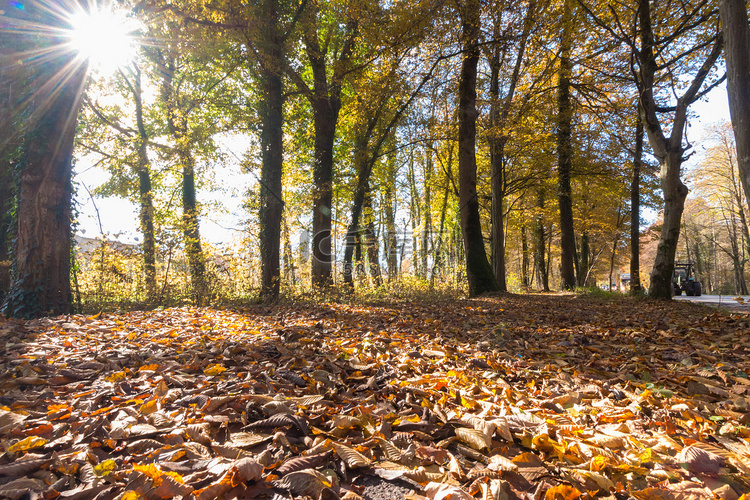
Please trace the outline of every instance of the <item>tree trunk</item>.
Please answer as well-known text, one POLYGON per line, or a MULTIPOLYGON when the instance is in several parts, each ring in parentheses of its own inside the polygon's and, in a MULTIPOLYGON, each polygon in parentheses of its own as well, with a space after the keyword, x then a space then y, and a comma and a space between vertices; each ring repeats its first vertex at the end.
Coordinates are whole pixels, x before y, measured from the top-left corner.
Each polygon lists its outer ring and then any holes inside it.
POLYGON ((133 84, 132 89, 135 105, 137 132, 137 174, 139 182, 139 197, 140 211, 139 215, 140 227, 143 237, 143 260, 147 297, 149 301, 154 301, 156 297, 156 245, 154 225, 154 211, 152 187, 150 173, 150 161, 148 155, 148 136, 144 122, 140 68, 135 67, 133 74, 133 84))
MULTIPOLYGON (((434 244, 433 253, 433 267, 431 271, 431 284, 434 285, 435 280, 443 275, 443 246, 446 216, 447 214, 448 198, 450 191, 448 179, 446 179, 441 207, 439 228, 437 234, 437 240, 434 244)), ((451 163, 449 161, 449 169, 451 163)))
POLYGON ((635 148, 633 162, 633 168, 630 191, 631 208, 630 221, 630 294, 638 294, 642 288, 640 281, 640 184, 642 161, 644 132, 643 123, 639 112, 637 116, 635 138, 635 148))
POLYGON ((260 300, 266 302, 278 300, 280 291, 280 261, 281 227, 283 208, 282 176, 283 162, 283 106, 284 100, 282 78, 283 56, 283 41, 279 26, 278 0, 266 0, 264 7, 266 12, 266 29, 261 68, 262 90, 261 121, 261 151, 262 157, 259 219, 260 225, 261 280, 260 300))
POLYGON ((194 159, 191 153, 187 151, 181 151, 180 157, 183 168, 182 177, 183 232, 186 252, 188 259, 190 279, 194 302, 200 306, 205 305, 208 293, 205 270, 205 261, 202 249, 199 226, 199 211, 197 207, 195 182, 194 159))
POLYGON ((681 219, 688 190, 679 177, 682 160, 682 152, 681 148, 676 152, 668 153, 662 164, 661 185, 664 197, 664 212, 662 229, 654 263, 651 273, 651 282, 649 290, 649 297, 664 299, 671 298, 673 293, 672 286, 672 277, 674 270, 674 263, 681 225, 681 219))
POLYGON ((549 279, 547 262, 545 256, 545 250, 547 238, 544 222, 543 212, 545 208, 545 199, 543 186, 539 186, 537 193, 537 212, 535 224, 535 252, 534 250, 535 265, 538 273, 538 277, 537 281, 545 292, 550 291, 549 284, 549 279))
POLYGON ((527 226, 525 220, 521 227, 522 258, 521 268, 522 280, 522 285, 527 291, 530 284, 529 273, 530 262, 529 253, 529 245, 527 231, 527 226))
POLYGON ((500 74, 500 48, 496 47, 493 52, 490 64, 490 132, 488 140, 490 150, 491 184, 492 201, 491 206, 491 243, 492 267, 499 291, 503 292, 507 291, 506 274, 505 249, 504 206, 505 190, 505 169, 504 148, 508 136, 502 132, 501 113, 499 72, 500 74))
POLYGON ((727 86, 730 114, 735 135, 736 148, 739 169, 746 198, 750 203, 750 29, 746 7, 744 0, 720 0, 719 9, 725 45, 724 49, 727 71, 727 86))
MULTIPOLYGON (((615 232, 615 236, 612 247, 609 269, 609 273, 608 290, 612 292, 612 280, 614 272, 614 269, 616 258, 617 247, 619 243, 620 239, 620 234, 619 230, 615 232)), ((618 207, 618 224, 619 226, 620 214, 620 210, 618 207)), ((619 280, 618 282, 618 289, 619 287, 619 280)), ((631 280, 632 278, 632 272, 631 274, 631 280)))
POLYGON ((191 283, 191 291, 194 303, 200 306, 205 305, 208 293, 208 286, 205 273, 205 259, 202 249, 200 234, 200 213, 197 207, 197 201, 195 183, 195 159, 191 150, 192 146, 189 130, 188 117, 190 110, 183 105, 184 101, 176 92, 173 83, 177 57, 174 52, 169 52, 165 58, 161 52, 156 60, 165 70, 160 72, 162 79, 162 100, 166 109, 167 123, 171 134, 177 146, 177 156, 182 168, 182 226, 185 249, 188 260, 189 272, 191 283))
POLYGON ((432 181, 433 161, 432 157, 433 151, 430 143, 425 151, 427 156, 425 163, 424 180, 424 205, 423 214, 424 224, 421 241, 421 265, 425 279, 432 274, 429 268, 429 257, 430 243, 432 243, 432 250, 434 254, 434 249, 432 221, 432 181))
POLYGON ((377 236, 375 231, 374 214, 372 200, 372 193, 368 186, 368 193, 365 200, 365 224, 364 239, 367 255, 368 264, 370 275, 376 287, 382 286, 382 280, 379 263, 379 248, 377 236))
POLYGON ((411 263, 413 270, 414 276, 422 276, 422 271, 419 266, 418 227, 421 223, 420 218, 419 196, 416 182, 416 178, 414 164, 414 147, 412 147, 410 153, 410 159, 407 174, 407 178, 409 183, 410 193, 410 216, 412 233, 411 252, 411 263))
POLYGON ((313 288, 325 288, 333 285, 332 270, 332 250, 331 239, 333 180, 333 149, 335 137, 335 123, 338 117, 338 109, 332 110, 328 99, 318 98, 314 104, 315 114, 315 154, 313 168, 314 187, 313 192, 313 230, 311 271, 313 288))
POLYGON ((561 247, 561 261, 562 285, 564 289, 572 289, 576 286, 575 273, 575 239, 572 204, 571 177, 573 151, 571 134, 572 124, 571 80, 572 72, 571 50, 572 40, 572 0, 565 0, 564 7, 562 33, 560 45, 560 64, 558 82, 557 148, 558 156, 558 199, 560 215, 561 247))
POLYGON ((314 85, 311 90, 299 75, 293 73, 292 78, 297 84, 298 88, 308 96, 313 112, 315 134, 313 172, 314 185, 313 194, 313 231, 311 273, 313 287, 320 289, 333 285, 332 266, 333 259, 331 240, 333 185, 333 160, 336 129, 342 104, 341 95, 343 80, 349 69, 349 64, 358 31, 358 22, 350 19, 346 26, 347 33, 340 55, 333 65, 333 70, 329 83, 328 72, 329 61, 328 46, 321 47, 319 41, 320 37, 317 18, 319 14, 317 5, 311 7, 310 17, 305 32, 305 50, 309 60, 314 85))
POLYGON ((651 272, 651 283, 648 297, 667 300, 672 297, 672 277, 674 269, 674 260, 679 239, 681 219, 688 190, 679 177, 685 149, 682 144, 683 135, 687 122, 688 106, 697 99, 703 83, 721 54, 722 48, 722 39, 718 36, 711 51, 683 94, 677 98, 673 113, 672 129, 668 138, 661 127, 663 118, 657 115, 658 107, 654 97, 656 74, 659 69, 654 46, 654 37, 651 21, 650 0, 640 0, 639 10, 640 48, 636 55, 639 63, 640 73, 636 73, 640 94, 640 111, 646 133, 653 151, 660 163, 660 177, 664 200, 664 221, 653 268, 651 272))
POLYGON ((478 0, 466 0, 463 4, 462 20, 463 52, 458 91, 458 104, 459 184, 460 218, 466 256, 466 269, 470 296, 474 296, 487 292, 498 291, 498 285, 491 267, 488 261, 482 235, 476 179, 477 175, 476 154, 475 148, 477 111, 476 106, 476 91, 477 67, 480 53, 478 47, 480 31, 480 8, 478 0))
POLYGON ((344 262, 344 283, 348 286, 350 293, 354 291, 354 270, 353 262, 355 249, 359 239, 360 218, 363 210, 365 199, 367 197, 369 189, 369 180, 372 170, 372 166, 369 160, 367 148, 374 126, 371 121, 372 126, 368 127, 366 133, 361 137, 356 140, 354 155, 354 162, 358 172, 357 179, 357 183, 353 197, 350 223, 348 227, 345 239, 344 262))
POLYGON ((586 287, 586 281, 590 264, 591 253, 590 246, 590 239, 588 229, 583 229, 581 236, 581 248, 579 262, 577 283, 579 287, 586 287))
POLYGON ((383 195, 384 203, 384 208, 386 223, 386 243, 385 247, 388 273, 388 282, 394 282, 398 275, 397 256, 397 239, 395 221, 395 214, 393 204, 393 189, 390 184, 386 188, 383 195))
MULTIPOLYGON (((8 316, 23 318, 70 313, 72 299, 70 286, 72 173, 71 165, 76 123, 87 67, 71 65, 67 79, 57 87, 44 107, 32 112, 36 116, 22 143, 21 172, 17 201, 17 221, 12 283, 2 311, 8 316)), ((48 81, 53 81, 58 70, 62 71, 67 65, 50 62, 40 77, 38 88, 47 88, 48 81)))

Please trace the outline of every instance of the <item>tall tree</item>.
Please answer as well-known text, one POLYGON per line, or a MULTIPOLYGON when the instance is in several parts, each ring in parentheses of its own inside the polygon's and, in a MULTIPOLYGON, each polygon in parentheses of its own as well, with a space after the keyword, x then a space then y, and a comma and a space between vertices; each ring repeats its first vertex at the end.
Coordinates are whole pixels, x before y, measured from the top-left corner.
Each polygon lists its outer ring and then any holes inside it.
POLYGON ((463 49, 458 92, 458 133, 459 195, 461 227, 464 243, 469 292, 471 296, 498 290, 498 285, 486 254, 479 212, 479 199, 477 190, 476 135, 477 110, 476 105, 477 68, 480 56, 479 42, 480 38, 480 5, 478 0, 459 0, 458 7, 461 20, 463 49))
POLYGON ((725 55, 727 71, 727 90, 729 101, 730 114, 735 135, 739 169, 746 198, 750 201, 750 28, 746 4, 743 0, 720 0, 719 9, 723 35, 725 44, 725 55))
POLYGON ((299 72, 290 67, 289 73, 299 90, 309 101, 312 109, 315 134, 313 172, 314 181, 312 222, 313 228, 311 273, 313 286, 318 288, 330 286, 333 282, 332 273, 331 223, 332 217, 334 143, 342 102, 342 91, 345 77, 350 73, 351 60, 358 32, 359 20, 356 14, 357 6, 350 5, 347 13, 349 17, 343 24, 342 30, 339 23, 325 23, 324 19, 338 14, 324 9, 321 2, 309 2, 302 26, 305 50, 312 76, 312 86, 307 83, 299 72), (334 64, 328 63, 333 58, 334 64))
POLYGON ((633 78, 639 95, 641 119, 652 150, 660 165, 660 179, 664 200, 663 225, 651 275, 649 297, 668 300, 672 294, 672 277, 685 200, 688 190, 681 179, 681 168, 690 147, 684 142, 689 106, 725 79, 715 77, 715 65, 722 53, 723 43, 716 21, 718 16, 715 3, 709 0, 698 0, 666 5, 650 0, 638 0, 632 4, 620 4, 615 8, 595 12, 590 5, 585 8, 600 27, 630 48, 633 78), (627 18, 632 18, 632 26, 620 21, 627 18), (665 130, 671 124, 671 130, 665 130))
MULTIPOLYGON (((517 40, 502 31, 503 22, 501 9, 496 9, 493 30, 494 45, 488 46, 488 56, 490 68, 490 101, 488 142, 490 150, 492 206, 491 210, 492 262, 494 274, 500 291, 507 291, 505 252, 505 203, 509 182, 507 176, 505 146, 509 139, 509 129, 523 114, 531 96, 531 90, 522 97, 523 105, 517 106, 519 110, 514 117, 510 115, 522 74, 521 69, 526 53, 527 43, 537 15, 537 0, 529 0, 524 12, 521 32, 517 40), (506 82, 501 82, 501 72, 503 63, 509 48, 507 43, 501 43, 503 39, 515 40, 515 51, 512 71, 506 82)), ((510 23, 508 29, 517 30, 517 25, 510 23)))
POLYGON ((630 231, 630 294, 637 294, 642 288, 640 274, 640 192, 644 134, 643 122, 641 120, 639 112, 637 119, 635 134, 635 146, 633 156, 633 168, 632 172, 630 194, 631 198, 630 209, 631 224, 630 231))
MULTIPOLYGON (((673 110, 672 129, 668 137, 664 132, 662 122, 658 114, 662 109, 656 98, 657 73, 670 68, 657 60, 661 48, 656 43, 667 43, 668 37, 654 38, 651 4, 650 0, 639 0, 639 27, 640 49, 634 54, 639 66, 634 70, 641 100, 642 120, 653 151, 661 166, 661 185, 664 196, 664 219, 655 261, 651 274, 649 297, 665 299, 671 298, 675 255, 680 232, 681 218, 688 190, 679 177, 686 148, 683 144, 683 137, 686 124, 688 107, 702 95, 701 90, 705 81, 721 54, 722 38, 717 32, 700 44, 711 48, 686 89, 678 98, 673 110)), ((704 25, 712 21, 714 12, 708 2, 699 2, 693 9, 703 7, 693 25, 702 20, 704 25)), ((679 36, 682 30, 678 26, 672 36, 679 36)), ((696 15, 691 8, 689 14, 696 15)))
POLYGON ((573 162, 572 126, 573 110, 573 104, 571 96, 572 61, 571 57, 573 21, 573 5, 572 0, 563 0, 562 28, 560 42, 560 56, 558 82, 557 148, 558 156, 558 199, 560 216, 561 276, 563 289, 571 289, 576 286, 575 271, 576 253, 571 182, 571 174, 573 162))
POLYGON ((72 153, 77 118, 86 70, 85 62, 64 47, 65 41, 59 32, 70 27, 43 6, 33 2, 23 4, 9 5, 5 15, 14 29, 0 31, 0 68, 8 72, 2 82, 7 87, 0 90, 0 95, 18 93, 9 103, 11 123, 1 123, 0 134, 20 136, 21 153, 18 157, 19 180, 12 283, 3 308, 5 315, 16 317, 30 317, 71 312, 70 270, 71 252, 72 153), (24 30, 29 26, 45 27, 38 34, 24 30), (19 119, 24 119, 23 130, 18 131, 19 119), (50 54, 54 56, 40 58, 40 54, 50 54))
POLYGON ((261 39, 257 41, 259 57, 261 96, 260 114, 261 122, 261 152, 262 158, 259 219, 260 228, 261 276, 261 290, 260 297, 262 301, 274 301, 278 299, 280 291, 280 261, 281 227, 284 203, 282 197, 283 147, 283 109, 285 97, 283 91, 283 69, 285 65, 285 42, 284 29, 280 21, 280 7, 279 0, 263 0, 261 12, 264 20, 261 39))
POLYGON ((116 85, 121 89, 123 100, 132 106, 133 123, 128 125, 122 119, 122 111, 119 105, 112 108, 104 108, 89 98, 85 98, 85 109, 88 113, 87 126, 78 141, 84 149, 105 159, 115 174, 103 185, 98 188, 99 192, 114 193, 123 196, 133 196, 133 190, 138 191, 136 196, 139 207, 139 227, 143 240, 142 245, 143 267, 147 297, 150 302, 156 300, 156 246, 154 196, 152 173, 152 164, 148 148, 153 145, 153 129, 147 121, 147 105, 144 101, 143 82, 143 74, 140 64, 132 63, 127 68, 119 70, 116 85), (96 125, 102 125, 116 136, 111 137, 107 134, 100 135, 96 125), (101 137, 110 137, 113 151, 106 151, 108 144, 102 144, 101 137), (122 176, 122 165, 129 167, 129 172, 122 176))

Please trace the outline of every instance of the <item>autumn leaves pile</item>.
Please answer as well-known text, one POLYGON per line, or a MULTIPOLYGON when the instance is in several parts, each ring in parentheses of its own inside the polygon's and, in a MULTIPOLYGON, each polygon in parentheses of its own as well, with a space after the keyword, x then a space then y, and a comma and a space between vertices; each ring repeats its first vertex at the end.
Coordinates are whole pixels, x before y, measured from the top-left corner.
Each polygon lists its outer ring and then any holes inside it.
POLYGON ((656 304, 626 300, 609 303, 570 296, 513 296, 436 304, 282 306, 233 312, 209 309, 187 309, 22 321, 0 321, 0 341, 5 348, 0 367, 0 498, 200 498, 429 498, 433 499, 506 498, 681 498, 734 500, 750 493, 750 359, 747 317, 685 304, 656 304))

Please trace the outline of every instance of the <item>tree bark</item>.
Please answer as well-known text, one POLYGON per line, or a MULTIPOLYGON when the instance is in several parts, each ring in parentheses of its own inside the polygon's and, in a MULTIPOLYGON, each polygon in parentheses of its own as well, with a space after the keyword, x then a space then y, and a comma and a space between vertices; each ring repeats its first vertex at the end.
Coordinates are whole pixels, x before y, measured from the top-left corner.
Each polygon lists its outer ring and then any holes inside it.
POLYGON ((458 104, 459 184, 460 218, 466 258, 466 269, 470 296, 474 296, 487 292, 498 291, 498 285, 486 254, 479 213, 479 201, 477 193, 476 136, 476 122, 477 118, 476 99, 477 66, 479 61, 480 9, 478 0, 465 0, 462 4, 462 15, 463 57, 459 79, 458 104))
POLYGON ((261 152, 262 156, 259 219, 260 227, 261 279, 260 300, 264 302, 276 301, 280 293, 280 262, 281 228, 283 209, 282 174, 283 170, 283 107, 284 101, 282 77, 283 57, 283 41, 279 23, 278 0, 266 0, 264 5, 265 15, 265 38, 261 48, 262 53, 261 58, 262 101, 261 110, 261 152))
POLYGON ((561 276, 563 289, 572 289, 576 286, 575 273, 575 237, 572 204, 571 177, 573 149, 572 144, 572 112, 571 89, 572 64, 571 57, 572 35, 572 12, 573 8, 571 0, 565 0, 564 5, 562 32, 560 46, 560 64, 558 80, 557 150, 558 154, 558 199, 560 216, 561 248, 561 276))
POLYGON ((633 168, 630 191, 631 210, 630 219, 630 294, 638 294, 642 288, 640 280, 640 185, 642 162, 644 132, 643 123, 639 112, 637 118, 635 136, 635 148, 633 162, 633 168))
POLYGON ((77 119, 86 71, 85 65, 76 66, 71 60, 59 63, 49 62, 33 84, 36 89, 50 90, 57 84, 48 102, 27 114, 35 116, 22 142, 21 170, 17 201, 17 220, 12 283, 2 311, 8 316, 24 318, 71 313, 70 263, 71 253, 72 152, 77 119))
POLYGON ((724 49, 727 71, 727 86, 730 114, 735 136, 738 164, 746 199, 750 202, 750 27, 748 23, 748 16, 744 0, 721 0, 719 4, 720 17, 725 45, 724 49))

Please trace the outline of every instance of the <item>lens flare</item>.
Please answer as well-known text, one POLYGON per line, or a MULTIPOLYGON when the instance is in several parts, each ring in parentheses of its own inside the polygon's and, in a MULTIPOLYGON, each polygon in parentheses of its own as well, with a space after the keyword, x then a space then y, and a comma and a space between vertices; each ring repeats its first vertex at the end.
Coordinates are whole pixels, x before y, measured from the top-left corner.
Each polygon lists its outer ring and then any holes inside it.
POLYGON ((134 21, 121 12, 93 8, 87 12, 78 12, 70 17, 71 30, 69 36, 72 49, 77 52, 79 57, 88 61, 91 69, 107 74, 111 73, 132 61, 136 54, 136 44, 133 34, 136 28, 134 21))

